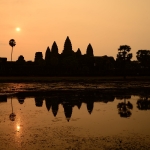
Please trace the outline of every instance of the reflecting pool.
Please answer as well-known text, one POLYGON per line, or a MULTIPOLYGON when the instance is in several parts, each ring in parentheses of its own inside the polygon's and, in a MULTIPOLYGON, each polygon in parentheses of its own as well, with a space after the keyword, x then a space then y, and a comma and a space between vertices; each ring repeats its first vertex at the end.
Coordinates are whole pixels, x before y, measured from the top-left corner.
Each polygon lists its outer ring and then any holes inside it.
POLYGON ((5 150, 42 150, 54 149, 71 150, 111 150, 128 149, 145 150, 150 149, 150 98, 149 94, 138 95, 110 93, 78 92, 57 92, 34 94, 28 94, 0 95, 0 149, 5 150))

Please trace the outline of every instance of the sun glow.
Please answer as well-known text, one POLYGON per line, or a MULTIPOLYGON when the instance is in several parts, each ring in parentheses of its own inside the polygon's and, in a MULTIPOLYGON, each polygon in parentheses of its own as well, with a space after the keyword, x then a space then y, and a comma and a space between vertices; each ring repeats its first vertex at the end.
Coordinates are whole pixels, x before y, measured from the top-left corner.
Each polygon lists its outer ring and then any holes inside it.
POLYGON ((17 33, 18 32, 21 30, 18 26, 16 29, 17 33))
POLYGON ((17 125, 17 130, 19 133, 20 129, 20 125, 17 125))

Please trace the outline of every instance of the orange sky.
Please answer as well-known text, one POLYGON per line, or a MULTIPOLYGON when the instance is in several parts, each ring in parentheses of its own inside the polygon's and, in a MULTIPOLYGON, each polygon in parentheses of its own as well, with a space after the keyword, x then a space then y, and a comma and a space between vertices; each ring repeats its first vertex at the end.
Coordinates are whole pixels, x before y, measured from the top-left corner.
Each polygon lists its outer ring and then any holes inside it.
POLYGON ((140 49, 150 49, 149 38, 150 40, 150 16, 149 18, 150 10, 149 8, 150 4, 150 0, 105 0, 107 1, 99 0, 42 0, 44 1, 38 0, 0 0, 0 57, 7 57, 10 61, 11 48, 8 43, 11 38, 16 39, 16 46, 14 47, 13 60, 17 60, 19 55, 23 55, 26 60, 34 60, 35 52, 39 51, 43 51, 43 58, 45 57, 45 53, 47 46, 51 46, 55 40, 59 49, 59 53, 63 51, 64 42, 67 36, 69 36, 72 43, 73 50, 76 51, 79 47, 82 51, 82 55, 86 53, 87 44, 91 43, 94 50, 94 56, 100 56, 107 55, 116 58, 117 50, 120 45, 126 44, 131 46, 131 51, 133 54, 133 59, 136 60, 136 52, 140 49), (21 29, 18 33, 16 30, 16 27, 20 27, 21 29))

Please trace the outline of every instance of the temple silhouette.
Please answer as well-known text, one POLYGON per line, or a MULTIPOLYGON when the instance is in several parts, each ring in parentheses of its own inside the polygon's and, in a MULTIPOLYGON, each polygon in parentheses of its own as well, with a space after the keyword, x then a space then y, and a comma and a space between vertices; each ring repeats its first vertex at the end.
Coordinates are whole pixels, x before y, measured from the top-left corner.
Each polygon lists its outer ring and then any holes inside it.
MULTIPOLYGON (((121 76, 125 73, 130 76, 135 75, 150 75, 150 59, 149 50, 142 50, 137 52, 137 61, 130 61, 131 57, 132 59, 132 54, 129 54, 129 57, 127 57, 125 67, 123 62, 126 59, 120 59, 124 53, 119 52, 117 56, 118 58, 115 60, 113 57, 109 56, 94 56, 94 52, 91 44, 88 44, 86 51, 86 54, 82 54, 80 49, 79 48, 75 51, 73 50, 71 41, 67 35, 67 37, 64 43, 64 49, 63 49, 61 54, 59 54, 59 50, 56 42, 54 41, 51 48, 48 46, 45 52, 45 56, 44 58, 42 52, 36 52, 35 55, 34 61, 27 61, 25 60, 23 55, 20 55, 16 61, 7 61, 7 58, 0 58, 0 76, 108 76, 121 76), (144 55, 145 53, 146 51, 146 55, 144 55)), ((121 48, 125 48, 126 45, 121 47, 121 48)))

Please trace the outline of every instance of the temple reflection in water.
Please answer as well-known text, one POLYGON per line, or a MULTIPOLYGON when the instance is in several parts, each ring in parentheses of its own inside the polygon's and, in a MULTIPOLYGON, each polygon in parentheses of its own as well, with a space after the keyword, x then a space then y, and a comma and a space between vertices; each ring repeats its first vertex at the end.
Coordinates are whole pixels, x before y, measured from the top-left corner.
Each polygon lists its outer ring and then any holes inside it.
MULTIPOLYGON (((62 106, 64 110, 64 114, 68 122, 69 122, 70 119, 73 113, 73 108, 76 106, 79 110, 81 107, 82 103, 86 104, 87 110, 89 114, 92 114, 92 112, 94 108, 94 104, 95 102, 104 103, 113 102, 115 99, 118 100, 118 105, 117 103, 116 109, 118 109, 118 114, 122 117, 126 118, 131 116, 132 114, 132 110, 136 107, 140 110, 150 110, 150 97, 147 93, 147 95, 138 95, 139 98, 136 101, 136 106, 132 106, 134 105, 130 102, 131 98, 131 95, 126 94, 118 95, 114 94, 110 94, 104 93, 106 94, 88 93, 67 93, 63 92, 65 93, 54 93, 42 95, 43 94, 36 94, 35 96, 33 95, 30 97, 34 97, 35 101, 35 106, 38 107, 43 107, 44 104, 49 112, 51 109, 51 113, 52 111, 54 117, 56 117, 59 109, 59 105, 63 105, 62 106)), ((29 96, 26 97, 25 94, 17 94, 11 99, 16 98, 17 98, 19 103, 22 105, 24 104, 25 100, 29 96)), ((10 96, 1 95, 3 96, 0 96, 0 102, 7 102, 7 98, 10 96)), ((13 105, 12 107, 12 114, 13 112, 13 105)))

